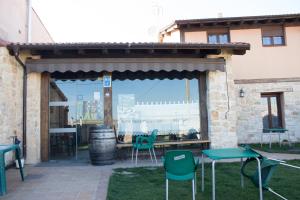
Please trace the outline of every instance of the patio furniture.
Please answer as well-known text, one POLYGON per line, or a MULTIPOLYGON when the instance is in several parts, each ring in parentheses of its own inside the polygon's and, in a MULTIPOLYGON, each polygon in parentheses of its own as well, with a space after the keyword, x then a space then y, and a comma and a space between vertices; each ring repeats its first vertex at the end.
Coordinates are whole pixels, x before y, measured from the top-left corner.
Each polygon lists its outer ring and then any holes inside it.
MULTIPOLYGON (((154 143, 154 146, 157 147, 167 147, 171 145, 179 145, 183 144, 188 145, 195 144, 199 144, 203 145, 208 146, 210 142, 210 140, 200 140, 196 139, 198 140, 191 140, 175 141, 158 141, 154 143)), ((134 145, 131 143, 119 143, 115 146, 117 146, 117 148, 122 148, 131 147, 134 145)))
MULTIPOLYGON (((262 185, 262 189, 266 191, 268 191, 285 200, 287 200, 286 198, 281 195, 277 193, 269 187, 269 183, 272 176, 276 168, 279 164, 286 166, 291 167, 298 169, 300 169, 300 167, 292 165, 286 164, 286 162, 284 161, 268 158, 265 157, 261 155, 257 158, 259 158, 261 162, 261 173, 262 181, 261 179, 262 185)), ((249 178, 256 187, 259 187, 259 179, 258 174, 259 168, 256 169, 254 173, 250 175, 246 173, 246 168, 248 164, 255 160, 254 158, 248 158, 243 164, 241 169, 241 173, 246 177, 249 178)), ((248 146, 244 147, 258 154, 257 152, 253 150, 248 146)))
MULTIPOLYGON (((74 137, 72 138, 75 138, 75 159, 77 160, 78 149, 77 132, 77 128, 50 128, 49 130, 49 134, 51 135, 55 135, 56 137, 60 137, 68 135, 70 135, 66 138, 74 137)), ((69 142, 61 140, 61 138, 59 138, 60 142, 64 142, 61 144, 65 145, 64 143, 66 143, 66 147, 69 149, 69 144, 68 144, 69 142)), ((57 149, 59 145, 58 143, 57 143, 56 144, 57 149)), ((70 143, 72 146, 73 144, 73 142, 70 143)), ((56 142, 58 142, 57 140, 56 142)))
POLYGON ((153 130, 150 136, 142 136, 140 135, 136 136, 136 140, 135 141, 132 145, 132 163, 133 161, 134 150, 136 151, 135 162, 136 166, 137 165, 138 151, 141 150, 149 150, 150 157, 152 162, 153 162, 152 154, 151 153, 151 149, 153 153, 153 155, 156 163, 157 165, 157 160, 154 148, 154 142, 155 142, 158 131, 157 129, 153 130))
MULTIPOLYGON (((230 159, 238 158, 241 159, 241 167, 243 163, 243 158, 252 158, 256 160, 257 162, 257 169, 261 169, 261 162, 259 158, 260 156, 259 154, 255 152, 245 148, 224 148, 222 149, 217 149, 203 150, 202 153, 202 191, 204 191, 204 155, 205 155, 212 160, 212 199, 214 200, 216 199, 215 195, 216 193, 215 178, 215 164, 217 160, 230 159)), ((263 198, 262 187, 261 174, 261 170, 259 170, 257 172, 258 186, 259 188, 260 200, 264 199, 263 198)), ((241 185, 243 188, 244 184, 243 175, 241 173, 241 185)))
POLYGON ((181 181, 192 180, 192 186, 193 200, 195 200, 196 186, 196 171, 199 161, 198 159, 195 163, 195 161, 194 157, 191 151, 181 150, 172 150, 174 151, 170 151, 166 152, 164 159, 163 157, 163 162, 166 173, 166 200, 168 200, 168 181, 170 180, 181 181))
POLYGON ((7 191, 6 186, 6 182, 5 165, 5 153, 6 153, 10 151, 15 151, 16 153, 16 158, 18 162, 22 181, 24 181, 23 169, 22 166, 20 156, 20 149, 19 145, 15 144, 13 145, 0 145, 0 196, 1 196, 5 195, 7 191))
POLYGON ((283 134, 287 133, 287 134, 289 145, 291 145, 290 137, 289 132, 287 129, 283 128, 264 128, 261 134, 261 139, 260 144, 261 142, 261 148, 262 146, 263 140, 263 136, 265 135, 269 135, 269 148, 273 147, 272 146, 272 135, 277 134, 279 139, 279 144, 281 148, 281 134, 283 134))

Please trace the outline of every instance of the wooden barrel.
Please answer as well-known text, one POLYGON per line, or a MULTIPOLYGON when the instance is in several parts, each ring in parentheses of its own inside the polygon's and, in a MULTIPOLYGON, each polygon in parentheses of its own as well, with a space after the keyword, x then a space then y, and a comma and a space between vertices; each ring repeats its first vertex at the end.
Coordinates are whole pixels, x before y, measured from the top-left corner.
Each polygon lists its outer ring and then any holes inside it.
POLYGON ((108 127, 100 126, 94 126, 96 127, 91 127, 89 130, 89 151, 91 162, 94 165, 106 165, 113 164, 114 162, 116 145, 116 141, 115 137, 114 130, 108 127))

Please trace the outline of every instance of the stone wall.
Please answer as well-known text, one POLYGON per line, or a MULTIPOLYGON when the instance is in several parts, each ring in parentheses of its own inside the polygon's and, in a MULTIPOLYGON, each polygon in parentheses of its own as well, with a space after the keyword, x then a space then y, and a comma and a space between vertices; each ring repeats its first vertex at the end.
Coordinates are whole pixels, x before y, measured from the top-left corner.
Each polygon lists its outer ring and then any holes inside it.
MULTIPOLYGON (((23 69, 15 59, 14 57, 9 55, 6 47, 0 47, 0 144, 12 144, 13 142, 12 136, 17 136, 23 142, 23 74, 23 69)), ((28 83, 27 106, 27 155, 26 164, 34 164, 40 162, 40 96, 41 78, 41 74, 37 73, 29 73, 27 79, 28 83)), ((5 158, 6 160, 6 164, 10 164, 14 160, 13 153, 7 153, 5 158)))
POLYGON ((236 105, 235 86, 233 80, 232 70, 231 65, 231 56, 226 56, 226 72, 214 71, 209 71, 207 75, 208 114, 208 122, 209 128, 208 132, 211 143, 211 148, 218 148, 235 147, 237 146, 236 123, 236 105))
MULTIPOLYGON (((283 117, 286 129, 287 128, 291 136, 291 140, 296 141, 294 140, 300 141, 300 82, 279 82, 275 83, 256 83, 240 84, 236 84, 236 95, 239 96, 239 92, 242 87, 245 93, 245 98, 237 97, 237 103, 238 107, 237 114, 237 125, 238 143, 259 143, 263 127, 262 118, 261 114, 265 109, 261 102, 261 93, 276 92, 281 92, 283 95, 283 109, 284 113, 283 117)), ((278 141, 278 136, 274 135, 272 138, 273 141, 278 141)), ((268 142, 269 138, 265 136, 263 141, 268 142)), ((287 137, 283 135, 282 139, 287 139, 287 137)))
POLYGON ((27 147, 27 154, 26 163, 29 164, 35 164, 39 162, 41 157, 40 152, 41 151, 40 144, 40 137, 41 129, 40 131, 41 107, 41 74, 39 73, 29 73, 27 76, 27 133, 26 137, 27 147))
MULTIPOLYGON (((0 47, 0 144, 12 144, 14 140, 10 137, 17 135, 18 138, 22 140, 23 131, 22 133, 23 123, 22 119, 23 111, 23 68, 17 62, 13 56, 10 56, 6 48, 7 47, 0 47)), ((6 153, 6 164, 10 164, 13 160, 13 153, 6 153)))

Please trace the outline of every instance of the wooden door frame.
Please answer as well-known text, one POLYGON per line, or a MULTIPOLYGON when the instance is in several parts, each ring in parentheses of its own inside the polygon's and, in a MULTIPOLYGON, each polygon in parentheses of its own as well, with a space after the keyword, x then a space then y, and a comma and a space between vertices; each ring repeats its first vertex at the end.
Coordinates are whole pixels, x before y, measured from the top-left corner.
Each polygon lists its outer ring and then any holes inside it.
POLYGON ((207 140, 209 139, 208 134, 208 120, 207 101, 207 73, 205 72, 201 72, 199 78, 198 82, 199 84, 198 89, 199 87, 199 100, 200 118, 200 131, 202 135, 202 139, 207 140))

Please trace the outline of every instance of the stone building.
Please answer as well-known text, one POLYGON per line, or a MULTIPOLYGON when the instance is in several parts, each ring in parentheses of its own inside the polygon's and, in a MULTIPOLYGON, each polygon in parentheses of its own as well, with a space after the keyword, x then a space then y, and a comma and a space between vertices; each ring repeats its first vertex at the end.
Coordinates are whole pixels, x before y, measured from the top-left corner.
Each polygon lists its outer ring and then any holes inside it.
MULTIPOLYGON (((23 143, 23 135, 25 126, 23 126, 23 84, 24 72, 23 68, 16 60, 13 56, 9 55, 6 45, 12 42, 20 42, 24 43, 29 41, 34 42, 53 42, 53 40, 37 14, 31 6, 30 1, 24 0, 14 0, 10 1, 1 1, 0 4, 0 117, 0 144, 12 144, 13 141, 12 136, 17 136, 23 143)), ((12 158, 12 154, 8 153, 5 160, 10 161, 12 158)), ((37 130, 28 130, 32 132, 37 130)))
MULTIPOLYGON (((177 20, 171 25, 163 29, 160 33, 160 42, 169 42, 224 44, 231 42, 245 42, 251 44, 251 49, 245 56, 231 56, 232 70, 232 77, 234 81, 233 90, 236 102, 236 129, 239 143, 256 143, 260 142, 262 130, 268 128, 286 128, 291 136, 289 140, 300 141, 300 104, 299 100, 300 92, 299 88, 300 80, 300 63, 298 57, 300 46, 300 14, 289 14, 285 15, 258 16, 244 17, 235 17, 203 19, 177 20)), ((276 134, 272 139, 278 141, 276 134)))
MULTIPOLYGON (((7 137, 16 133, 23 143, 27 163, 32 164, 53 159, 66 158, 74 155, 70 149, 76 146, 86 145, 89 128, 96 125, 103 125, 114 127, 117 135, 125 135, 131 132, 133 124, 144 134, 148 134, 146 118, 157 118, 155 122, 162 131, 160 144, 198 144, 209 143, 211 148, 236 147, 239 142, 257 142, 264 126, 274 125, 269 128, 282 126, 288 129, 295 139, 299 139, 297 132, 298 108, 297 93, 298 87, 296 50, 299 46, 299 15, 283 15, 279 16, 267 16, 178 21, 160 33, 161 43, 50 43, 53 41, 36 41, 28 42, 17 39, 2 43, 0 54, 0 72, 1 96, 0 101, 1 119, 0 123, 2 143, 12 143, 7 137), (122 128, 121 117, 129 113, 134 113, 133 109, 145 110, 144 115, 134 115, 128 128, 122 128), (190 104, 199 111, 191 112, 199 115, 192 119, 192 123, 186 122, 184 115, 189 112, 190 104), (176 137, 165 137, 166 133, 172 132, 176 123, 176 137), (140 102, 165 102, 175 103, 144 104, 140 102), (198 137, 192 137, 190 133, 192 129, 198 137), (259 34, 262 28, 262 41, 259 34), (271 62, 274 57, 279 60, 271 62), (281 58, 289 61, 284 63, 281 58), (165 113, 169 108, 171 113, 165 113)), ((126 142, 116 145, 120 147, 132 145, 126 142)))
MULTIPOLYGON (((119 95, 135 94, 135 101, 128 104, 135 104, 139 102, 168 100, 172 102, 187 101, 194 104, 198 102, 199 114, 189 126, 194 129, 200 127, 195 133, 202 136, 192 138, 186 127, 189 123, 185 122, 185 126, 178 126, 178 133, 183 140, 176 140, 172 137, 162 137, 162 144, 177 143, 193 144, 210 143, 211 148, 224 147, 233 147, 237 145, 236 126, 236 112, 234 86, 232 72, 231 55, 238 55, 243 56, 250 47, 248 43, 210 44, 186 44, 178 43, 174 44, 154 43, 79 43, 75 44, 43 43, 11 43, 6 46, 10 54, 9 60, 26 66, 26 123, 27 127, 26 138, 27 143, 26 150, 26 162, 32 164, 53 159, 51 149, 65 157, 69 152, 68 148, 73 144, 74 138, 73 131, 77 133, 79 140, 91 125, 100 125, 115 126, 117 134, 123 130, 118 128, 118 104, 116 100, 119 95), (92 103, 88 103, 85 109, 94 114, 87 121, 83 118, 76 119, 76 109, 78 109, 78 102, 92 102, 96 99, 101 101, 102 109, 95 109, 92 103), (59 122, 64 122, 58 126, 53 127, 49 120, 58 114, 52 110, 58 107, 64 107, 59 122), (53 81, 65 97, 57 101, 52 96, 53 81), (51 142, 52 135, 58 133, 63 137, 58 140, 64 147, 57 149, 51 142), (22 55, 23 61, 16 61, 14 55, 22 55), (102 112, 103 116, 99 118, 91 119, 102 112)), ((158 127, 172 127, 162 123, 174 123, 170 120, 157 120, 158 127)), ((154 112, 162 112, 170 104, 159 104, 163 108, 154 112)), ((135 120, 135 123, 143 124, 143 120, 135 120)), ((183 118, 179 112, 176 120, 183 118)), ((189 109, 189 106, 181 106, 181 109, 189 109)), ((116 144, 120 146, 131 144, 116 144)), ((137 107, 146 107, 139 104, 137 107)), ((122 103, 127 101, 123 98, 122 103)), ((84 143, 79 141, 79 145, 84 143)))

